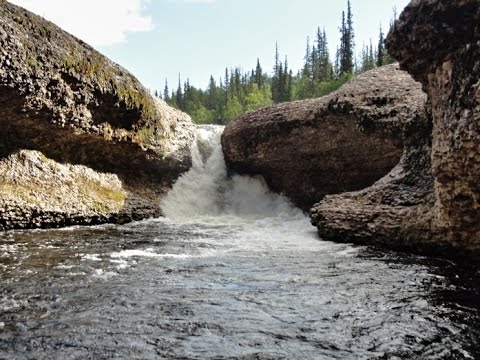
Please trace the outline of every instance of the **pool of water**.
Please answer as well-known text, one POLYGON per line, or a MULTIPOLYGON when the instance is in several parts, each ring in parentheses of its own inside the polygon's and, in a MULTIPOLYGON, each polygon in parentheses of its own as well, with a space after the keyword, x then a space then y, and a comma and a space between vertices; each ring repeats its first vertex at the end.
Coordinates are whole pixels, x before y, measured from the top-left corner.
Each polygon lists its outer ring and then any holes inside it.
POLYGON ((265 218, 207 217, 186 221, 160 219, 119 226, 110 225, 94 228, 76 228, 52 231, 12 232, 0 235, 0 358, 5 359, 291 359, 406 359, 474 359, 480 357, 480 314, 478 270, 445 261, 321 241, 304 215, 265 218))

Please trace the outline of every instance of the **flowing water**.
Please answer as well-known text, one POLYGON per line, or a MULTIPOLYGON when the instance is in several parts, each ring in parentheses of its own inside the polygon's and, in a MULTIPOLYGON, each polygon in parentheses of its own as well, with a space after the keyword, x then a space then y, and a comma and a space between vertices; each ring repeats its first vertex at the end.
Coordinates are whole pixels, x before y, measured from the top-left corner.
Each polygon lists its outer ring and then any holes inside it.
POLYGON ((22 231, 0 234, 0 359, 407 359, 480 359, 480 289, 478 269, 441 260, 321 241, 304 214, 290 205, 286 199, 270 193, 260 179, 236 176, 228 179, 219 142, 220 128, 203 126, 199 131, 193 169, 180 179, 162 205, 167 217, 119 226, 82 227, 51 231, 22 231))

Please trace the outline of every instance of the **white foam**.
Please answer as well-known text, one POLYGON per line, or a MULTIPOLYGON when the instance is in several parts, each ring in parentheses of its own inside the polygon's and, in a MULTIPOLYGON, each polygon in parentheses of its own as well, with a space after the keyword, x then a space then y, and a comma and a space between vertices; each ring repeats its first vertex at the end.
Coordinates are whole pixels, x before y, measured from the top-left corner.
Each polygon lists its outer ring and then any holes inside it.
POLYGON ((303 216, 300 210, 293 207, 286 197, 272 193, 261 177, 236 176, 228 177, 227 170, 221 145, 221 135, 224 128, 220 126, 200 126, 197 132, 197 138, 192 150, 192 168, 178 179, 171 190, 161 203, 161 207, 164 213, 168 218, 177 219, 194 218, 201 221, 208 221, 209 217, 237 217, 253 220, 267 217, 290 216, 303 216))
POLYGON ((95 269, 94 272, 93 276, 97 278, 100 278, 106 280, 119 275, 118 273, 110 271, 105 271, 102 269, 95 269))
POLYGON ((1 298, 0 299, 0 310, 3 311, 9 311, 29 305, 27 300, 18 300, 11 298, 3 297, 1 298))
POLYGON ((99 254, 87 254, 82 257, 82 260, 97 261, 102 261, 102 260, 99 256, 99 254))
POLYGON ((185 259, 190 257, 189 255, 181 254, 162 254, 154 252, 153 249, 147 249, 143 250, 137 249, 132 249, 128 250, 124 250, 119 252, 113 253, 110 256, 115 259, 122 258, 144 257, 145 258, 168 258, 185 259))
POLYGON ((123 270, 129 268, 132 264, 136 264, 136 262, 135 261, 131 261, 130 264, 127 260, 119 258, 121 259, 111 259, 110 262, 118 265, 115 267, 119 270, 123 270))
POLYGON ((69 270, 75 267, 72 265, 65 265, 61 264, 63 265, 59 265, 55 268, 65 270, 69 270))

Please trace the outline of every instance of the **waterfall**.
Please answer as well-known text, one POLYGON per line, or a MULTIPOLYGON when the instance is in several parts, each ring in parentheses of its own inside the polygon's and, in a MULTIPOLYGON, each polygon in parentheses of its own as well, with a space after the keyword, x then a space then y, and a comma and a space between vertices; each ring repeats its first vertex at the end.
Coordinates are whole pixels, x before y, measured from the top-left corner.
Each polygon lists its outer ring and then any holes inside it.
POLYGON ((259 218, 282 216, 298 216, 302 212, 293 207, 286 197, 272 193, 261 177, 253 177, 236 175, 232 177, 228 176, 220 141, 224 127, 213 125, 198 126, 196 138, 192 151, 192 168, 178 179, 171 190, 161 202, 161 207, 166 217, 171 218, 185 218, 229 216, 259 218))

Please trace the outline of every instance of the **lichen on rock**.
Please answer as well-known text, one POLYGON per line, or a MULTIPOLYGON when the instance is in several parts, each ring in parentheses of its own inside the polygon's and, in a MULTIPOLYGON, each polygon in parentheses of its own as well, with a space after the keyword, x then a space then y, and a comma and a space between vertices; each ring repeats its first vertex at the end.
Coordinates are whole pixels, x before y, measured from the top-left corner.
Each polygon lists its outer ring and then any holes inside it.
POLYGON ((123 189, 122 183, 115 174, 102 174, 80 165, 64 165, 47 158, 38 151, 32 151, 22 150, 0 161, 0 229, 48 227, 81 223, 100 222, 114 216, 123 210, 128 193, 123 189))

